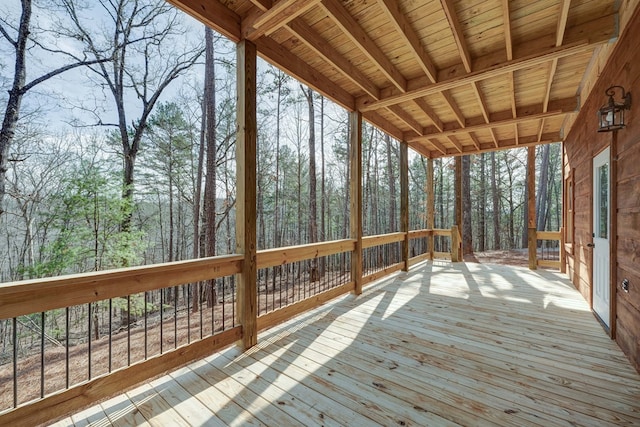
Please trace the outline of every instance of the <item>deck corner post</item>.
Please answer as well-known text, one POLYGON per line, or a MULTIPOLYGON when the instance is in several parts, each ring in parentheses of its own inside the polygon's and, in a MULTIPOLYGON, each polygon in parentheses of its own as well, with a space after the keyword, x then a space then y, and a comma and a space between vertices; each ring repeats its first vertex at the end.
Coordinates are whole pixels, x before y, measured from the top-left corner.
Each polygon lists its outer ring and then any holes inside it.
POLYGON ((427 228, 429 231, 428 243, 429 253, 429 259, 433 260, 435 248, 434 247, 435 239, 433 233, 435 226, 435 203, 434 170, 433 159, 429 158, 427 162, 427 172, 426 195, 427 193, 426 201, 427 223, 427 228))
POLYGON ((451 261, 454 262, 459 262, 460 260, 459 255, 459 251, 458 249, 460 244, 458 236, 459 235, 458 231, 458 227, 457 225, 453 225, 451 231, 451 261))
POLYGON ((537 247, 536 208, 535 185, 535 146, 531 146, 527 148, 527 192, 528 226, 528 255, 529 267, 532 271, 537 269, 537 247))
POLYGON ((410 257, 409 250, 410 246, 409 237, 409 199, 408 176, 408 146, 407 142, 403 141, 400 144, 400 176, 401 198, 401 232, 404 233, 404 239, 402 243, 402 259, 404 263, 403 271, 409 271, 409 261, 410 257))
POLYGON ((351 279, 354 283, 354 293, 359 296, 362 292, 363 283, 362 278, 362 216, 362 113, 358 111, 354 111, 349 114, 350 137, 349 141, 350 181, 350 238, 355 240, 354 250, 351 257, 351 279))
POLYGON ((237 311, 239 322, 242 326, 242 346, 245 350, 257 344, 257 266, 256 259, 257 241, 256 218, 256 175, 257 131, 256 108, 256 66, 257 60, 255 44, 247 40, 241 40, 237 46, 237 139, 236 148, 237 182, 236 217, 236 253, 244 255, 241 271, 237 278, 237 311))

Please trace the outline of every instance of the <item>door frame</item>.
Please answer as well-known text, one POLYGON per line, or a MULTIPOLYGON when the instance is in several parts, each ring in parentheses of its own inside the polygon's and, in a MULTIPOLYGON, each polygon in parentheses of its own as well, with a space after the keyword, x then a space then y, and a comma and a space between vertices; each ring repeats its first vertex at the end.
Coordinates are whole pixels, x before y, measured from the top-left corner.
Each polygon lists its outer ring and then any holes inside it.
POLYGON ((591 251, 591 284, 590 288, 591 304, 591 309, 595 316, 611 339, 615 339, 616 331, 616 324, 617 312, 616 307, 617 269, 617 263, 614 262, 616 254, 615 249, 617 245, 617 186, 616 182, 617 170, 617 156, 613 154, 617 152, 617 132, 611 132, 612 136, 611 143, 596 152, 592 155, 591 170, 591 198, 592 196, 590 222, 591 234, 593 237, 595 233, 594 224, 595 192, 594 162, 595 158, 609 148, 609 231, 609 253, 609 323, 608 328, 593 309, 594 287, 594 250, 591 251))

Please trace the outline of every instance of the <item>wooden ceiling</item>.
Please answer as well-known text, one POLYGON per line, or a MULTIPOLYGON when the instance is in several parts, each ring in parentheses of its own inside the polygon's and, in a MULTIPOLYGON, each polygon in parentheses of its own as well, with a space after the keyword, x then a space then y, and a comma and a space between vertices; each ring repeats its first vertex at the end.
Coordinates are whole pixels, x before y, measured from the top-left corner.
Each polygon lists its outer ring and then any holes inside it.
POLYGON ((573 122, 571 118, 579 109, 585 76, 593 71, 594 58, 601 46, 618 37, 616 0, 217 0, 168 0, 234 41, 249 39, 255 43, 260 56, 349 110, 360 110, 365 119, 397 139, 406 141, 415 151, 432 158, 561 141, 573 122))

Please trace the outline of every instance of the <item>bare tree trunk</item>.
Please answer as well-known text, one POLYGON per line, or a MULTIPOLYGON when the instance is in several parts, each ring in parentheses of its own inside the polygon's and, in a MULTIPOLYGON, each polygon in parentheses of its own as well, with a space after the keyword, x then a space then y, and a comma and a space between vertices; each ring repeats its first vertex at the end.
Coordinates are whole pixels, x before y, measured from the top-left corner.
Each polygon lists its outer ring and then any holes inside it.
MULTIPOLYGON (((200 143, 197 162, 197 169, 194 193, 193 218, 193 247, 192 256, 194 259, 200 257, 201 251, 200 227, 203 169, 205 148, 206 118, 206 107, 204 97, 201 103, 201 116, 200 143)), ((200 303, 200 296, 199 289, 200 283, 196 283, 192 285, 192 312, 198 312, 200 303)))
POLYGON ((496 163, 495 152, 491 152, 491 188, 492 196, 493 218, 494 240, 494 249, 501 249, 500 228, 500 213, 499 196, 497 180, 497 168, 496 163))
MULTIPOLYGON (((205 62, 205 91, 206 125, 206 170, 204 196, 204 206, 205 234, 206 238, 205 249, 207 257, 215 256, 216 250, 216 238, 215 234, 216 228, 216 122, 215 99, 215 56, 213 41, 213 31, 208 27, 205 28, 205 53, 206 57, 205 62)), ((207 304, 210 308, 215 302, 215 281, 211 280, 206 287, 207 304)))
MULTIPOLYGON (((324 97, 320 95, 320 105, 321 109, 320 114, 320 134, 321 156, 321 215, 320 238, 321 241, 326 241, 326 193, 325 170, 324 134, 324 97)), ((320 261, 320 277, 324 277, 325 273, 325 259, 323 256, 320 261)))
POLYGON ((462 222, 463 254, 473 254, 473 248, 471 208, 470 161, 470 155, 466 155, 461 158, 462 166, 462 210, 463 214, 462 222))
MULTIPOLYGON (((317 217, 317 183, 316 172, 315 149, 315 116, 313 92, 309 87, 304 93, 307 100, 308 108, 309 130, 309 243, 316 243, 318 240, 317 217)), ((314 282, 319 280, 318 261, 316 257, 311 260, 310 280, 314 282)))
POLYGON ((485 157, 485 153, 480 153, 480 168, 479 191, 479 207, 478 211, 479 215, 478 228, 478 234, 479 252, 485 252, 486 232, 486 189, 485 176, 486 172, 485 157))
POLYGON ((536 207, 537 229, 539 231, 544 231, 546 227, 548 204, 548 187, 550 159, 550 144, 542 145, 542 156, 536 201, 537 205, 536 207))

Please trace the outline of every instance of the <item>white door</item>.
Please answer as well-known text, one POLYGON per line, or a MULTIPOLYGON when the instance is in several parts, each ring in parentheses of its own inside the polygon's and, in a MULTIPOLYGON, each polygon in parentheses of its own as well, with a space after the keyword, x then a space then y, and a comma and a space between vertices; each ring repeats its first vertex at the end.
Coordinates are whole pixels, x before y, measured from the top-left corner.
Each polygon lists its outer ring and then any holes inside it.
POLYGON ((610 325, 610 246, 609 242, 610 226, 610 156, 609 147, 595 157, 593 161, 593 284, 593 310, 608 328, 610 325))

